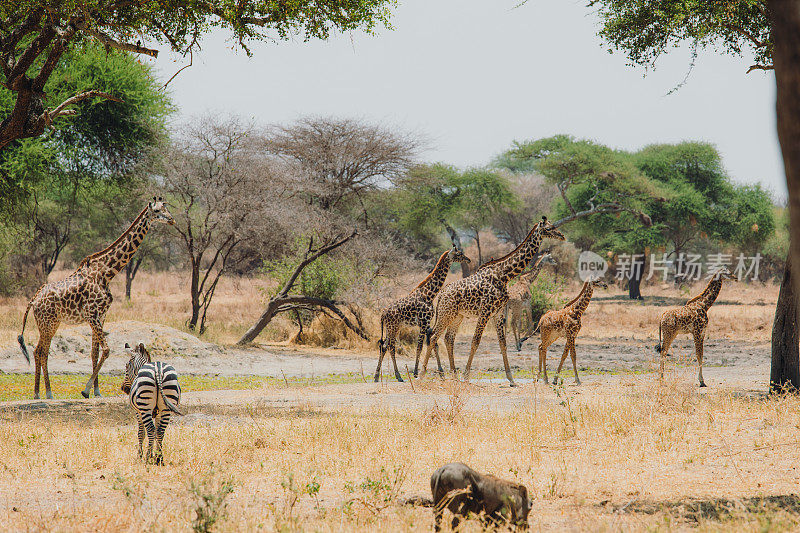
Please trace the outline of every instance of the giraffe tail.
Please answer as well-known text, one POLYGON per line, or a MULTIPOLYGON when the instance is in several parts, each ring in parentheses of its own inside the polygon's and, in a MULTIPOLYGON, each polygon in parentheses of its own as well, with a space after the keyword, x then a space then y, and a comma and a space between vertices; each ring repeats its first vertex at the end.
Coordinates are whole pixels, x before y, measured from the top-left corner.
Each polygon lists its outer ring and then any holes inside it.
POLYGON ((30 355, 24 340, 24 331, 26 323, 29 310, 32 304, 32 300, 28 305, 24 314, 23 321, 22 332, 18 337, 18 341, 20 345, 23 354, 29 365, 30 363, 30 355))
POLYGON ((159 393, 168 409, 174 413, 182 416, 186 414, 179 410, 177 406, 173 404, 169 398, 164 394, 161 372, 156 370, 156 380, 158 388, 159 393))
POLYGON ((385 325, 385 317, 383 314, 381 317, 381 337, 378 342, 379 353, 382 355, 384 353, 385 347, 385 339, 384 335, 385 325))
POLYGON ((659 322, 659 341, 657 345, 655 346, 655 350, 657 353, 661 353, 662 347, 662 328, 660 320, 659 322))

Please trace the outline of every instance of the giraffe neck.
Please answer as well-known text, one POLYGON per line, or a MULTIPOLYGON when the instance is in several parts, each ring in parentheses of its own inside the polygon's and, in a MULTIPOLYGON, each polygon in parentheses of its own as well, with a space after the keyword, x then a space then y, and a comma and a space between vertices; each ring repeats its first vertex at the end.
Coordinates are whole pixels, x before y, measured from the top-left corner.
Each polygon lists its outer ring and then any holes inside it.
POLYGON ((105 249, 84 259, 81 266, 98 273, 107 281, 111 281, 128 263, 142 242, 150 227, 152 220, 149 209, 145 208, 132 223, 130 227, 115 241, 105 249))
POLYGON ((421 296, 427 300, 432 301, 438 293, 446 280, 452 261, 450 252, 445 252, 439 259, 431 273, 414 289, 413 294, 421 296))
POLYGON ((703 293, 698 299, 697 302, 700 306, 707 310, 713 305, 718 296, 721 289, 722 283, 722 279, 712 279, 703 293))
POLYGON ((531 232, 518 250, 507 258, 499 262, 494 269, 502 283, 506 284, 521 274, 534 256, 538 253, 542 240, 540 229, 537 227, 535 231, 531 232))
POLYGON ((588 306, 593 294, 593 287, 591 283, 586 282, 578 298, 570 307, 570 313, 577 317, 580 317, 588 306))

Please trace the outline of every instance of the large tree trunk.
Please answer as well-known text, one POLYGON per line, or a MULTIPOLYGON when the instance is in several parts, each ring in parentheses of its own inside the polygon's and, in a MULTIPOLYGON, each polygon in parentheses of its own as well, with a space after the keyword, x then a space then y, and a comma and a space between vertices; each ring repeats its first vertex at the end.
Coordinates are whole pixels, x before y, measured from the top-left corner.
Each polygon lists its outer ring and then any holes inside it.
POLYGON ((791 269, 791 260, 787 259, 778 299, 772 333, 772 351, 770 385, 770 392, 786 392, 800 390, 800 340, 798 336, 797 319, 797 299, 795 295, 791 269))
POLYGON ((644 264, 644 260, 640 263, 636 263, 634 254, 632 261, 633 261, 631 276, 628 283, 629 295, 629 299, 636 299, 640 300, 643 299, 640 290, 641 281, 643 276, 644 264))
POLYGON ((767 0, 772 29, 771 34, 774 45, 773 58, 777 95, 776 106, 778 135, 783 157, 788 190, 790 218, 790 249, 779 296, 773 330, 772 353, 771 388, 784 390, 790 385, 796 388, 800 385, 797 322, 797 304, 795 295, 800 294, 800 216, 800 0, 767 0))
POLYGON ((800 216, 800 0, 768 0, 774 46, 773 59, 777 93, 776 109, 777 113, 777 129, 783 157, 789 198, 791 243, 790 252, 792 263, 795 293, 800 295, 800 216))

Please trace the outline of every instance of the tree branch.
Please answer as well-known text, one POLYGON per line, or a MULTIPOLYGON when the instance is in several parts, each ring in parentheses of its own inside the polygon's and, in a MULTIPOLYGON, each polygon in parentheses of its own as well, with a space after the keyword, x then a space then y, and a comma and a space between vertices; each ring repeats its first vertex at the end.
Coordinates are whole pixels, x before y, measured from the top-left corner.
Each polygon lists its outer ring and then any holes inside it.
POLYGON ((106 34, 96 29, 88 27, 85 23, 79 23, 77 27, 107 46, 120 50, 146 55, 157 58, 159 51, 155 49, 150 49, 143 47, 138 44, 134 44, 117 41, 106 34))
POLYGON ((100 97, 117 102, 123 102, 123 100, 110 94, 95 90, 91 90, 86 92, 75 95, 69 98, 60 104, 52 111, 47 112, 50 121, 59 116, 75 114, 74 110, 65 110, 65 108, 86 99, 94 97, 100 97))
POLYGON ((754 70, 763 70, 765 71, 774 70, 774 65, 769 65, 755 64, 750 66, 746 72, 746 74, 748 74, 754 70))
POLYGON ((305 254, 303 261, 301 261, 285 284, 277 294, 286 296, 305 267, 323 255, 344 244, 357 235, 357 231, 355 228, 352 233, 345 237, 324 246, 312 253, 313 237, 310 239, 308 249, 305 254))

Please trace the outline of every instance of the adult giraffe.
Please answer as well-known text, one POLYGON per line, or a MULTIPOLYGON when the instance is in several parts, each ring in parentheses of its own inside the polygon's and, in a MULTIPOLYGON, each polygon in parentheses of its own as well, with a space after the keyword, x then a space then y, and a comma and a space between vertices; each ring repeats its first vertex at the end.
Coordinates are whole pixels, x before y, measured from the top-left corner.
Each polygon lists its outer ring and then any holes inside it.
MULTIPOLYGON (((537 223, 518 247, 504 257, 487 262, 471 275, 448 285, 441 291, 436 310, 435 326, 423 360, 421 376, 424 376, 432 349, 438 349, 437 344, 439 337, 446 331, 445 340, 451 371, 456 372, 453 353, 455 336, 459 326, 465 315, 476 316, 478 320, 473 337, 470 353, 464 372, 464 379, 468 379, 472 361, 481 339, 483 331, 489 319, 506 306, 509 297, 507 286, 510 281, 519 276, 538 251, 544 238, 565 240, 565 236, 548 221, 546 217, 542 217, 542 221, 537 223)), ((515 386, 507 358, 504 320, 496 320, 496 329, 507 378, 511 386, 515 386)))
POLYGON ((149 229, 152 221, 174 224, 174 220, 161 198, 154 197, 121 236, 106 248, 83 259, 77 269, 64 280, 44 284, 29 303, 24 314, 22 331, 18 338, 24 356, 30 363, 30 357, 24 339, 24 331, 28 313, 31 309, 39 331, 39 341, 34 351, 35 371, 34 398, 39 399, 40 372, 44 378, 47 398, 52 399, 47 363, 51 341, 62 321, 73 322, 88 321, 92 331, 92 347, 91 356, 93 372, 82 394, 87 399, 93 382, 95 396, 100 396, 98 374, 109 353, 103 330, 105 315, 113 300, 108 285, 118 272, 130 261, 149 229), (99 348, 102 348, 102 357, 98 360, 99 348))
MULTIPOLYGON (((470 259, 454 245, 452 249, 443 253, 440 257, 431 273, 408 295, 392 303, 381 315, 381 339, 379 343, 379 356, 378 363, 373 381, 378 382, 382 363, 385 353, 389 351, 394 369, 395 376, 399 383, 403 381, 396 363, 396 340, 401 324, 405 323, 419 328, 414 371, 414 375, 417 375, 420 356, 424 340, 429 331, 434 312, 433 301, 439 292, 445 281, 451 266, 454 262, 469 263, 470 259), (384 341, 384 329, 387 335, 384 341)), ((441 366, 437 352, 437 361, 441 372, 441 366)))

